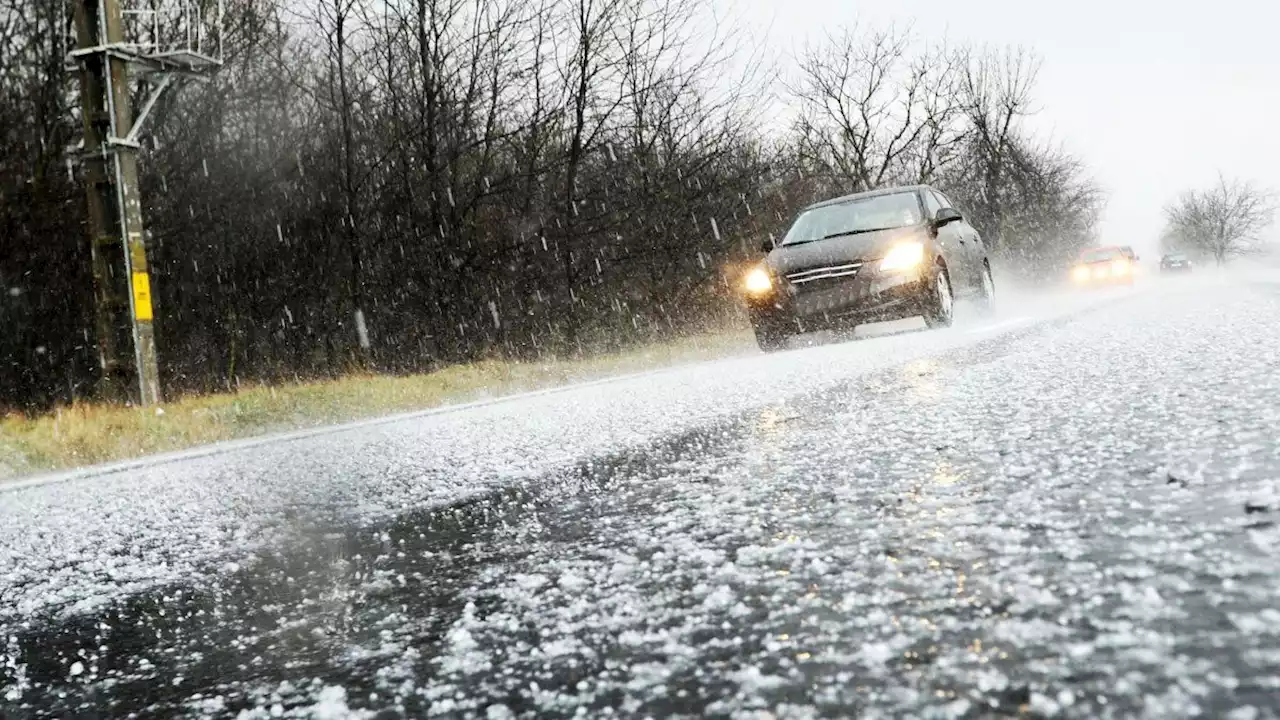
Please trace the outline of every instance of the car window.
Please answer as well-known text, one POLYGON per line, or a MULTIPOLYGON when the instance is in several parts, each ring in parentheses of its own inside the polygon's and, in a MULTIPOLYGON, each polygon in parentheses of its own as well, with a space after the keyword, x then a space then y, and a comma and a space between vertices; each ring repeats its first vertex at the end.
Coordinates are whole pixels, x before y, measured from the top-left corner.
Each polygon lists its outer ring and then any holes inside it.
POLYGON ((927 218, 932 218, 936 217, 938 210, 945 206, 938 198, 938 194, 930 190, 923 192, 927 218))
POLYGON ((939 191, 933 190, 930 192, 936 197, 936 201, 940 203, 942 207, 956 209, 949 199, 939 191))
POLYGON ((916 192, 907 191, 852 199, 835 204, 819 206, 805 211, 800 215, 785 236, 781 246, 813 241, 836 235, 906 227, 923 222, 921 204, 916 192))

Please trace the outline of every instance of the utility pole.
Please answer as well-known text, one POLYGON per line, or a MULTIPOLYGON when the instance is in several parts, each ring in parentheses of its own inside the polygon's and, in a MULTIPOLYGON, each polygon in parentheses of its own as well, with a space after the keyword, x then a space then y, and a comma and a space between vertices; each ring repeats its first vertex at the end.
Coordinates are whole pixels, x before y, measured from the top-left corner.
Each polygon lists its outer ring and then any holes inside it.
POLYGON ((121 0, 73 0, 76 49, 70 55, 79 68, 84 139, 81 160, 86 184, 97 337, 102 375, 100 394, 108 399, 148 405, 160 402, 161 392, 153 324, 155 311, 153 302, 138 177, 138 159, 141 131, 156 102, 178 76, 197 76, 221 66, 221 1, 216 8, 216 56, 201 52, 201 43, 208 44, 204 17, 194 14, 193 4, 179 3, 173 17, 162 17, 164 2, 152 1, 148 9, 122 11, 121 0), (136 119, 132 108, 130 66, 138 67, 159 81, 136 119), (150 34, 146 39, 126 38, 125 17, 150 17, 150 34), (184 45, 167 46, 162 40, 162 23, 187 37, 184 45))

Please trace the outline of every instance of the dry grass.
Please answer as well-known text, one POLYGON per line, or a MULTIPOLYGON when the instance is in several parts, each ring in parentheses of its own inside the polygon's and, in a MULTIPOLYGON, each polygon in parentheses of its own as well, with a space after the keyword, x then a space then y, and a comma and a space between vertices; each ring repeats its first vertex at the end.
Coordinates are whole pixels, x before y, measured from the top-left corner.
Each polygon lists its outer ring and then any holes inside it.
POLYGON ((402 377, 353 376, 331 381, 243 389, 233 394, 182 397, 155 410, 80 403, 34 419, 17 415, 0 418, 0 477, 94 464, 273 432, 336 423, 475 400, 734 354, 755 347, 748 332, 736 332, 719 335, 699 336, 624 353, 577 359, 526 363, 487 361, 452 367, 428 374, 402 377))

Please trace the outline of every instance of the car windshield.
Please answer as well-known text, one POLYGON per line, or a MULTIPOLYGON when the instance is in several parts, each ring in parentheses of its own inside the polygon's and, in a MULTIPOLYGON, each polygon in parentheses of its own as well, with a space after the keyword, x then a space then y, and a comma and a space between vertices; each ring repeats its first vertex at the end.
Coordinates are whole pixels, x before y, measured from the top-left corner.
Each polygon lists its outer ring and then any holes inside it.
POLYGON ((1181 254, 1170 254, 1165 257, 1165 260, 1169 262, 1182 262, 1187 259, 1185 255, 1181 254))
POLYGON ((1080 257, 1080 261, 1084 263, 1089 263, 1100 262, 1121 257, 1123 253, 1118 248, 1098 248, 1083 252, 1080 257))
POLYGON ((802 213, 797 219, 782 241, 781 245, 790 245, 808 242, 834 236, 910 226, 922 222, 923 218, 918 199, 914 192, 901 192, 853 199, 844 202, 812 208, 802 213))

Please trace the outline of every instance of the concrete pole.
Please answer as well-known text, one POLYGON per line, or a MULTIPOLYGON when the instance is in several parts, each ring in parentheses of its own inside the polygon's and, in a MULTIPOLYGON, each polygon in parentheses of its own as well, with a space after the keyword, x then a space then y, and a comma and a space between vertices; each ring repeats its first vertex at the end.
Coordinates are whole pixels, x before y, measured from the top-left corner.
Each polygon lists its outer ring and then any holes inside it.
POLYGON ((143 406, 157 403, 161 400, 157 356, 153 331, 154 307, 151 291, 138 180, 137 146, 126 139, 134 126, 129 80, 129 57, 124 47, 124 30, 119 0, 75 0, 75 21, 80 69, 81 103, 85 136, 83 161, 89 210, 88 214, 93 268, 97 337, 102 373, 101 396, 116 401, 131 400, 143 406))

